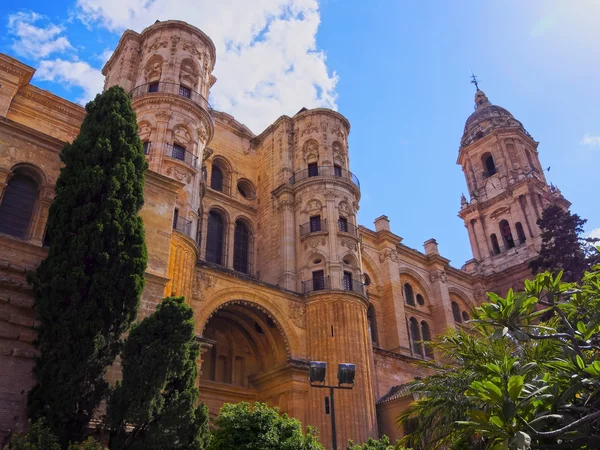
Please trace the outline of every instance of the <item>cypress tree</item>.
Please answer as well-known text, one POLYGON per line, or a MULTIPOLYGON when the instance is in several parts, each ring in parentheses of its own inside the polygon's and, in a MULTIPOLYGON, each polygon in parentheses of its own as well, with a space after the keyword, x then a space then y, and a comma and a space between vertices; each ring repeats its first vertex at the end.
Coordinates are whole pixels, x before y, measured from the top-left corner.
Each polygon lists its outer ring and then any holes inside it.
POLYGON ((123 381, 117 384, 110 399, 106 423, 111 431, 110 450, 204 450, 210 439, 208 423, 208 410, 204 404, 197 405, 198 391, 196 384, 197 371, 196 362, 199 355, 199 346, 195 338, 193 312, 185 303, 183 297, 167 297, 158 306, 155 312, 133 327, 121 354, 123 381))
POLYGON ((147 260, 143 223, 138 214, 143 202, 144 173, 147 167, 133 109, 129 98, 121 87, 112 87, 86 105, 87 114, 76 139, 61 150, 61 159, 64 164, 56 184, 54 201, 50 208, 48 226, 51 243, 48 255, 31 279, 36 300, 35 309, 39 322, 37 346, 39 351, 34 370, 37 382, 29 397, 29 415, 33 419, 43 418, 64 447, 70 441, 80 440, 96 408, 107 392, 108 385, 104 378, 107 369, 113 362, 121 347, 121 338, 136 317, 140 296, 144 286, 144 276, 147 260))
POLYGON ((547 270, 555 274, 563 270, 563 281, 574 282, 581 280, 585 271, 600 262, 597 251, 592 246, 598 239, 585 238, 579 237, 583 232, 583 227, 587 221, 576 214, 572 214, 556 205, 549 205, 543 212, 537 223, 541 230, 542 244, 539 255, 528 264, 534 275, 547 270))

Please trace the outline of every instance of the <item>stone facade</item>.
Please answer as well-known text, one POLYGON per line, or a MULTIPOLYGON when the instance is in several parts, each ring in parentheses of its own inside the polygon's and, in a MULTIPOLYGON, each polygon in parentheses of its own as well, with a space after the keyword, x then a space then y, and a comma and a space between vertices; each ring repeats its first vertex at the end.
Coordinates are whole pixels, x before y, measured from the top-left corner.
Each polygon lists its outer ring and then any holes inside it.
MULTIPOLYGON (((328 362, 328 384, 336 384, 337 363, 356 363, 355 389, 336 392, 337 442, 362 441, 383 432, 398 438, 393 417, 410 402, 401 386, 424 372, 412 362, 437 356, 420 343, 462 323, 490 289, 503 293, 510 287, 519 287, 527 273, 527 263, 540 247, 537 223, 542 207, 552 201, 569 206, 557 189, 547 185, 538 159, 537 144, 507 110, 490 104, 481 90, 476 93, 477 110, 467 121, 458 159, 468 181, 470 201, 463 197, 460 213, 469 234, 474 257, 459 271, 439 254, 435 239, 426 240, 423 253, 405 246, 384 215, 376 220, 374 230, 356 224, 360 198, 360 182, 350 171, 348 151, 349 122, 338 112, 325 109, 302 110, 292 117, 282 116, 257 136, 227 113, 213 111, 206 100, 216 79, 211 75, 216 59, 214 45, 202 31, 181 21, 157 22, 140 33, 127 30, 103 70, 106 88, 118 84, 130 93, 149 164, 142 215, 145 224, 149 258, 140 316, 150 314, 165 295, 184 295, 194 311, 201 348, 199 386, 213 418, 224 402, 261 400, 281 408, 305 424, 317 426, 327 447, 331 441, 330 417, 325 413, 326 390, 311 388, 308 381, 308 361, 319 360, 328 362)), ((36 187, 25 226, 0 235, 0 437, 26 426, 25 399, 34 382, 32 375, 35 329, 32 294, 25 277, 47 254, 43 244, 46 219, 60 165, 59 150, 76 136, 85 112, 81 107, 28 84, 35 70, 5 55, 0 57, 0 211, 18 180, 30 180, 36 187)), ((117 364, 108 375, 112 381, 120 375, 117 364)))

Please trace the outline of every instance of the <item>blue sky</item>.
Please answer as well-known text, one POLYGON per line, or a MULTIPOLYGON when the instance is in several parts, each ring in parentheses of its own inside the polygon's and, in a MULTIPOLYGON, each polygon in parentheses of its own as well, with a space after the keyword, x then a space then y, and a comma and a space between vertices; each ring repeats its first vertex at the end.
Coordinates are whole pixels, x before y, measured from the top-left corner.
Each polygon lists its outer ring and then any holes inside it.
POLYGON ((542 166, 551 168, 548 177, 573 204, 572 210, 589 220, 587 230, 600 234, 597 175, 600 164, 600 2, 592 0, 433 1, 427 2, 335 0, 220 0, 56 0, 49 2, 22 0, 0 4, 0 50, 38 69, 33 83, 76 102, 84 102, 102 88, 101 68, 126 27, 139 31, 157 19, 185 19, 209 33, 217 47, 216 84, 210 99, 216 108, 229 112, 257 133, 281 114, 293 114, 302 107, 326 106, 336 108, 351 121, 350 147, 351 169, 361 180, 362 193, 359 221, 368 226, 382 213, 390 218, 393 231, 404 238, 404 243, 421 251, 423 241, 435 236, 443 253, 458 268, 471 256, 466 230, 456 214, 466 188, 461 169, 456 164, 458 146, 466 118, 473 110, 474 87, 468 81, 473 69, 491 102, 506 107, 538 141, 542 166))

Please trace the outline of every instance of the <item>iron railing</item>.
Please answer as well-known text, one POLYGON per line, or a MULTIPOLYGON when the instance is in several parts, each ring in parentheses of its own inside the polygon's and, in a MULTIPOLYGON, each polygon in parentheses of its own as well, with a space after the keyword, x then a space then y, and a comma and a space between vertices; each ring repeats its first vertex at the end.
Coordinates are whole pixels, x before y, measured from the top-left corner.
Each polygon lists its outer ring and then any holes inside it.
POLYGON ((171 144, 165 144, 165 155, 169 157, 183 161, 193 168, 197 168, 198 157, 194 155, 190 152, 179 146, 171 144))
POLYGON ((154 94, 168 94, 177 95, 188 99, 209 113, 213 118, 213 111, 208 101, 199 93, 191 89, 176 83, 166 82, 154 82, 156 83, 151 83, 140 85, 132 89, 129 94, 132 99, 147 94, 151 95, 154 94))
POLYGON ((341 288, 336 288, 331 286, 330 280, 330 276, 324 276, 320 277, 315 277, 309 280, 302 281, 302 293, 305 294, 312 292, 324 290, 351 291, 363 296, 366 296, 364 284, 360 280, 354 279, 342 279, 341 288))
POLYGON ((358 236, 359 231, 357 226, 353 224, 341 221, 338 221, 338 231, 350 234, 354 236, 358 236))
POLYGON ((335 166, 317 166, 319 167, 308 168, 295 173, 290 177, 289 182, 292 185, 307 178, 316 177, 332 177, 343 178, 349 180, 359 188, 361 187, 357 177, 349 171, 335 166))
POLYGON ((365 291, 363 283, 359 280, 355 279, 350 279, 352 280, 342 280, 343 282, 343 289, 347 291, 352 291, 364 296, 365 295, 365 291))
POLYGON ((192 233, 192 222, 180 216, 177 216, 174 221, 173 225, 173 229, 175 229, 180 232, 185 234, 192 238, 193 238, 192 233))
POLYGON ((302 293, 306 294, 310 292, 324 290, 329 290, 331 289, 329 276, 324 276, 320 277, 315 277, 311 279, 306 281, 302 281, 302 293))
POLYGON ((327 231, 327 223, 326 218, 322 220, 314 221, 303 224, 299 226, 300 230, 300 236, 302 236, 310 233, 323 232, 327 231))
POLYGON ((228 262, 228 256, 225 251, 220 254, 217 252, 213 252, 209 250, 206 250, 206 254, 204 259, 201 258, 199 259, 208 263, 214 264, 226 269, 234 270, 235 272, 242 273, 251 277, 255 277, 253 262, 252 261, 250 256, 248 261, 236 261, 234 258, 233 264, 230 265, 228 262))

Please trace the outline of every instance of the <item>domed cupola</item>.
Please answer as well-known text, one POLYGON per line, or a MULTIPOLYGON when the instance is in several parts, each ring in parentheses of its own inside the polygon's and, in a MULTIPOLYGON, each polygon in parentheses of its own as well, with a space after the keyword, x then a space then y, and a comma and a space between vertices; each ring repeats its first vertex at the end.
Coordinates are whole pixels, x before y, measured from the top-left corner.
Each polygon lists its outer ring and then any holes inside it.
POLYGON ((475 95, 475 103, 476 109, 469 117, 466 122, 463 135, 461 141, 461 148, 465 147, 489 134, 499 128, 520 128, 524 133, 528 134, 521 123, 513 117, 511 113, 505 109, 499 106, 491 104, 484 92, 478 89, 475 95))

